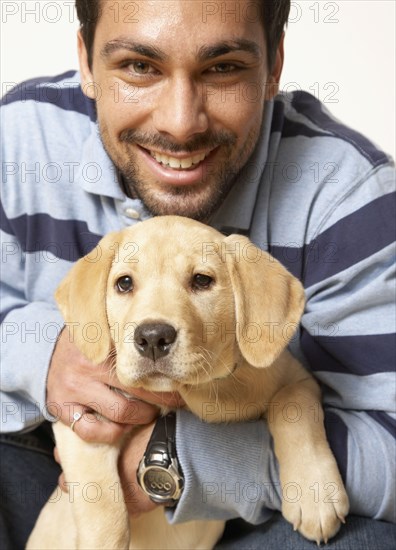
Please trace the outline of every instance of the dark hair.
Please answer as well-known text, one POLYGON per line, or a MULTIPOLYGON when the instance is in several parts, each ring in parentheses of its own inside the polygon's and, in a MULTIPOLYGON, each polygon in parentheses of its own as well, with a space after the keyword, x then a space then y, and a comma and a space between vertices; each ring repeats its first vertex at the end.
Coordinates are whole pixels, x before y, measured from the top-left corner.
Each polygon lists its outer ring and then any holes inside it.
MULTIPOLYGON (((276 53, 281 36, 288 19, 290 8, 290 0, 261 0, 260 8, 267 44, 267 61, 271 70, 275 62, 276 53)), ((81 33, 87 50, 89 66, 92 66, 92 53, 96 25, 100 17, 100 4, 104 0, 75 0, 76 9, 81 28, 81 33)))

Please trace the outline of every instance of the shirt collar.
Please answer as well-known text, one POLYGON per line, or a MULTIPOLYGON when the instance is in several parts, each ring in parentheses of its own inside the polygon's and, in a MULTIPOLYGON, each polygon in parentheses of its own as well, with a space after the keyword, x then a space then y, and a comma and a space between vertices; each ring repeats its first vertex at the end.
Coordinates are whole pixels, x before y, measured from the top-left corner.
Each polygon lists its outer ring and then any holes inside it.
POLYGON ((83 145, 80 166, 78 167, 77 174, 82 187, 87 192, 120 200, 125 200, 126 196, 121 187, 117 171, 112 161, 105 150, 100 137, 99 128, 97 123, 91 123, 91 132, 83 145))

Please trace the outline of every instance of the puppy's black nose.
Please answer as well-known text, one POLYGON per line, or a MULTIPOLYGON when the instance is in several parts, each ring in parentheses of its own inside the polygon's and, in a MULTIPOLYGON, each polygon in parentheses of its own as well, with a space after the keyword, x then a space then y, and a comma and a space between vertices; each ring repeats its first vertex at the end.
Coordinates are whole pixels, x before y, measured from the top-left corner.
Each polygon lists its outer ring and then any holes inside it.
POLYGON ((162 323, 146 323, 136 327, 134 338, 134 344, 139 353, 143 356, 151 359, 155 361, 160 358, 166 356, 169 352, 172 345, 176 339, 177 334, 175 329, 170 325, 162 323))

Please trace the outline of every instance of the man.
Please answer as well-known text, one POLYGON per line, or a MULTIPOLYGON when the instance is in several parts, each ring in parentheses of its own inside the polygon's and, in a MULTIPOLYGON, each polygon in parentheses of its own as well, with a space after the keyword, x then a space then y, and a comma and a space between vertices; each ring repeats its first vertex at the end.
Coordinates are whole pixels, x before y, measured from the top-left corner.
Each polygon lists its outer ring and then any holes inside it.
MULTIPOLYGON (((75 0, 82 27, 79 36, 80 74, 68 73, 50 81, 38 80, 14 90, 4 99, 3 118, 7 127, 3 156, 2 226, 6 267, 3 271, 2 422, 4 456, 2 548, 21 548, 59 473, 52 459, 44 419, 59 419, 88 441, 114 442, 124 431, 140 425, 119 463, 130 514, 142 513, 156 505, 136 486, 136 470, 153 430, 157 409, 147 402, 180 405, 177 395, 132 391, 136 399, 130 400, 105 363, 97 368, 87 362, 73 345, 72 327, 64 328, 52 294, 74 260, 91 250, 103 234, 160 214, 179 214, 199 219, 224 231, 244 233, 283 262, 305 284, 307 304, 298 338, 293 338, 292 350, 314 373, 322 384, 328 437, 350 495, 352 517, 333 544, 334 548, 390 548, 395 546, 394 513, 394 381, 392 377, 393 221, 391 196, 393 176, 392 161, 365 138, 335 121, 313 97, 301 92, 288 97, 277 95, 283 60, 283 30, 289 10, 289 0, 234 2, 235 16, 226 15, 223 4, 196 1, 126 2, 75 0), (99 420, 93 413, 100 412, 108 421, 99 420), (29 169, 39 163, 38 173, 29 169)), ((199 518, 243 518, 248 523, 230 522, 219 548, 311 548, 280 516, 281 492, 270 436, 264 422, 218 426, 204 424, 185 411, 177 411, 176 444, 185 486, 179 501, 168 513, 170 522, 199 518)))

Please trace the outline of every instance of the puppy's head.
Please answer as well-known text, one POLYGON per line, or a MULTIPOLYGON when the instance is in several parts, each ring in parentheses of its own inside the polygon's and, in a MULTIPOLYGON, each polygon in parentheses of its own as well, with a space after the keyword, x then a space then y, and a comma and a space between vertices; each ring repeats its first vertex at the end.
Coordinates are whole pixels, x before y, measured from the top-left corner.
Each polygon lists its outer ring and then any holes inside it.
POLYGON ((93 363, 101 363, 114 349, 118 379, 126 386, 142 386, 148 389, 162 391, 178 390, 181 385, 196 385, 231 374, 242 355, 252 366, 263 367, 270 365, 283 350, 292 334, 291 325, 296 327, 303 309, 303 291, 301 285, 273 258, 253 245, 247 238, 235 235, 225 237, 213 229, 190 219, 168 216, 154 218, 117 233, 107 235, 89 255, 78 261, 58 288, 56 298, 66 321, 72 325, 76 345, 93 363))

